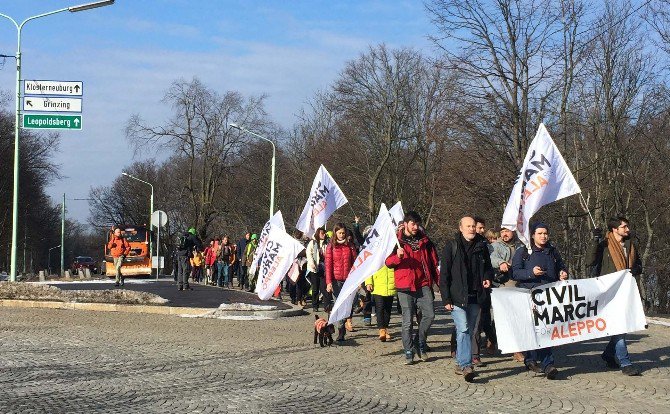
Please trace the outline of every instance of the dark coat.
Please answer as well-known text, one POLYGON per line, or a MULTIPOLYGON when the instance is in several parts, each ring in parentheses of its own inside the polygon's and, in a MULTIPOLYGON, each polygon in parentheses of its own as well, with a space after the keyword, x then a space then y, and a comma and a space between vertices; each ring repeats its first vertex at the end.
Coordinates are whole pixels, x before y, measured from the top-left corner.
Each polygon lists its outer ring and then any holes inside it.
POLYGON ((515 252, 512 263, 513 271, 512 278, 519 282, 518 287, 527 289, 531 289, 537 286, 558 281, 560 271, 563 270, 567 272, 567 268, 562 259, 557 249, 548 242, 545 248, 541 249, 533 244, 532 251, 530 255, 525 247, 519 249, 515 252), (538 277, 534 275, 533 270, 537 266, 541 267, 546 273, 538 277))
POLYGON ((453 240, 447 243, 443 253, 440 269, 440 281, 439 285, 442 298, 444 304, 450 304, 464 308, 468 303, 468 268, 477 281, 477 303, 484 304, 488 302, 488 292, 482 285, 484 280, 492 281, 494 272, 491 264, 488 246, 486 239, 480 235, 475 236, 473 249, 469 264, 463 243, 461 242, 462 234, 458 231, 453 240))
MULTIPOLYGON (((599 241, 597 240, 592 243, 587 254, 587 259, 586 263, 590 269, 590 276, 595 277, 611 273, 618 272, 609 251, 607 238, 599 241)), ((632 268, 630 269, 633 276, 639 276, 642 272, 642 264, 639 251, 635 245, 637 256, 632 268)), ((623 242, 627 252, 630 252, 631 246, 634 242, 630 239, 628 239, 623 242)))

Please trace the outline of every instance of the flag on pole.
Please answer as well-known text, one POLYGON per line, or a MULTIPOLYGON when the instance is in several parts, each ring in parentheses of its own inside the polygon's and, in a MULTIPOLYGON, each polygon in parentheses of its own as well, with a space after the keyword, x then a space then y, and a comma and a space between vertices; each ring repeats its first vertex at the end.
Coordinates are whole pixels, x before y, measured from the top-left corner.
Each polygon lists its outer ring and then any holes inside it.
POLYGON ((340 207, 348 202, 342 191, 323 165, 321 165, 315 177, 310 191, 310 195, 299 219, 296 225, 297 229, 303 232, 306 237, 312 237, 316 229, 325 225, 329 217, 340 207))
POLYGON ((393 225, 397 228, 398 224, 404 220, 404 213, 401 202, 399 200, 392 208, 388 210, 389 214, 390 214, 393 225))
POLYGON ((530 145, 522 167, 511 194, 502 219, 502 226, 516 232, 520 240, 529 248, 530 244, 529 223, 532 216, 543 206, 564 198, 581 192, 579 186, 566 163, 544 125, 540 124, 538 131, 530 145))
MULTIPOLYGON (((254 274, 258 267, 258 265, 262 259, 262 255, 266 250, 267 238, 272 226, 274 226, 280 229, 285 231, 285 227, 281 211, 277 211, 265 224, 260 234, 257 248, 255 251, 253 259, 250 267, 249 268, 249 273, 254 274)), ((240 257, 245 252, 240 252, 240 257)))
POLYGON ((258 279, 255 290, 261 300, 266 300, 270 298, 281 281, 289 270, 294 260, 297 256, 304 248, 304 246, 283 230, 272 225, 267 240, 259 265, 259 272, 258 279))
POLYGON ((373 227, 366 237, 361 251, 358 255, 336 300, 329 318, 329 323, 334 323, 338 321, 349 317, 356 290, 363 281, 378 270, 384 265, 386 259, 395 247, 397 239, 395 228, 388 210, 382 202, 379 213, 373 227))

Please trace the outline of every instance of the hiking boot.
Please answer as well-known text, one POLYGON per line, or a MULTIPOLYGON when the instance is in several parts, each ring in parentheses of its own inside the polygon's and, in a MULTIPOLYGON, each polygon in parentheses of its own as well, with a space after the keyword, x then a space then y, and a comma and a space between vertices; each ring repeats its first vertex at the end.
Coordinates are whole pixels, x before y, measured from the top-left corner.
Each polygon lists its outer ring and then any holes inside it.
POLYGON ((521 352, 515 352, 513 355, 513 360, 517 362, 523 362, 525 361, 525 357, 523 353, 521 352))
POLYGON ((338 328, 338 336, 336 340, 339 343, 344 342, 345 334, 346 330, 343 328, 338 328))
POLYGON ((641 374, 640 370, 636 367, 632 365, 629 365, 622 368, 621 371, 624 375, 629 376, 636 376, 641 375, 641 374))
POLYGON ((415 362, 413 361, 414 357, 414 354, 411 350, 409 351, 405 351, 405 365, 411 365, 415 362))
POLYGON ((558 370, 552 365, 548 365, 545 370, 546 376, 546 378, 550 380, 554 380, 556 377, 558 373, 558 370))
POLYGON ((487 340, 487 343, 485 348, 484 351, 486 354, 492 356, 497 354, 497 344, 494 343, 489 340, 487 340))
POLYGON ((541 373, 543 372, 541 368, 536 362, 532 361, 531 361, 526 364, 526 369, 535 373, 541 373))
POLYGON ((352 323, 352 318, 347 318, 345 323, 345 327, 346 331, 350 332, 354 332, 355 331, 352 323))
POLYGON ((385 329, 386 342, 387 341, 391 341, 392 337, 388 329, 385 329))
POLYGON ((386 336, 385 329, 380 329, 379 332, 379 340, 383 342, 387 341, 386 340, 386 336))
POLYGON ((603 354, 602 353, 601 358, 606 364, 607 368, 614 369, 619 369, 620 367, 618 363, 614 357, 603 354))

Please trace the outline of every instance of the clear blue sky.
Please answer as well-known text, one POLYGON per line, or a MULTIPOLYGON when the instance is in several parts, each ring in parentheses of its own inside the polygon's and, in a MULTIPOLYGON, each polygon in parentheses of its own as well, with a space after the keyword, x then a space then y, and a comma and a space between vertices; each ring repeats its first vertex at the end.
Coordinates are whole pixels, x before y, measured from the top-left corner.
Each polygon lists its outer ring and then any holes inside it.
MULTIPOLYGON (((219 91, 236 90, 248 95, 268 93, 267 109, 273 120, 287 128, 295 122, 294 116, 314 93, 329 86, 348 60, 354 59, 370 45, 383 42, 393 47, 410 46, 429 54, 435 53, 426 36, 434 31, 421 1, 381 0, 282 1, 184 0, 118 0, 112 6, 76 13, 67 12, 39 19, 25 24, 22 37, 24 79, 71 80, 84 81, 83 116, 83 132, 61 132, 62 143, 55 162, 61 165, 64 177, 49 188, 49 194, 58 201, 65 191, 68 198, 85 198, 92 186, 107 185, 133 160, 133 153, 125 139, 123 129, 130 115, 137 113, 152 123, 160 123, 169 116, 169 108, 160 102, 164 92, 174 79, 198 77, 207 85, 219 91)), ((20 22, 27 17, 57 9, 86 2, 86 0, 22 0, 0 2, 0 11, 20 22)), ((0 18, 0 54, 14 55, 16 50, 16 30, 8 19, 0 18)), ((6 59, 0 70, 0 89, 13 93, 15 85, 14 59, 6 59)), ((69 202, 68 215, 82 221, 88 217, 87 202, 69 202)), ((136 158, 155 154, 138 154, 136 158)))

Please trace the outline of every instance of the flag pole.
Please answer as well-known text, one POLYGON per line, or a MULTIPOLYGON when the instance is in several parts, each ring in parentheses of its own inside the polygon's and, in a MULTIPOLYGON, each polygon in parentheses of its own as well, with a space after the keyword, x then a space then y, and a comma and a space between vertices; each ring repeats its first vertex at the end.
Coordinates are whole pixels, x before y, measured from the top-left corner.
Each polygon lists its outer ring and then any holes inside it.
POLYGON ((582 206, 587 213, 592 223, 594 229, 598 228, 597 227, 595 222, 588 207, 588 205, 581 192, 580 191, 579 195, 582 202, 582 206))

